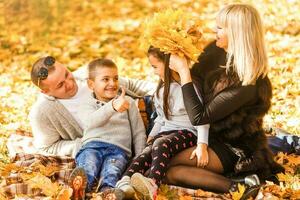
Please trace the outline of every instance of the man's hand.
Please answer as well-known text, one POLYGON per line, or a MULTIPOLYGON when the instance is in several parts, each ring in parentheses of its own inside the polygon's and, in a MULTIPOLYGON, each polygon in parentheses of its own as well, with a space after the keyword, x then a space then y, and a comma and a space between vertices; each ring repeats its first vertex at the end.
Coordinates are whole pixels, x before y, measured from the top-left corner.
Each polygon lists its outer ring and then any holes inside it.
POLYGON ((122 86, 122 91, 121 95, 117 97, 117 98, 113 100, 112 104, 114 109, 118 112, 123 112, 127 110, 128 109, 129 109, 130 104, 126 98, 125 97, 125 90, 122 86))
POLYGON ((207 144, 201 143, 202 144, 198 144, 196 148, 192 153, 190 157, 191 160, 195 158, 196 155, 197 158, 197 167, 201 167, 203 168, 207 165, 209 160, 207 148, 207 144))

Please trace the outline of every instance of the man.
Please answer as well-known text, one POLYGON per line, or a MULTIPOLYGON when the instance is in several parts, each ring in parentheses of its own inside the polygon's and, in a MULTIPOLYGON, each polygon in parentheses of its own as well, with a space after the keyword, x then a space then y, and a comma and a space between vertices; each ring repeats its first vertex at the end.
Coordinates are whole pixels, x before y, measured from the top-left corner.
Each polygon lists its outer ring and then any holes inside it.
MULTIPOLYGON (((90 94, 90 91, 87 86, 84 78, 74 76, 63 64, 58 62, 52 56, 48 56, 38 59, 33 65, 31 73, 31 79, 34 84, 40 88, 41 94, 36 102, 33 106, 30 112, 29 117, 32 129, 34 140, 34 145, 39 149, 39 153, 74 157, 79 149, 81 144, 80 138, 82 137, 84 125, 79 116, 80 114, 77 110, 78 106, 88 98, 90 94)), ((155 90, 154 84, 145 81, 120 78, 120 85, 124 86, 127 90, 127 94, 134 96, 143 96, 147 94, 153 94, 155 90)), ((121 102, 118 98, 114 100, 116 110, 122 112, 127 106, 128 102, 121 102)))

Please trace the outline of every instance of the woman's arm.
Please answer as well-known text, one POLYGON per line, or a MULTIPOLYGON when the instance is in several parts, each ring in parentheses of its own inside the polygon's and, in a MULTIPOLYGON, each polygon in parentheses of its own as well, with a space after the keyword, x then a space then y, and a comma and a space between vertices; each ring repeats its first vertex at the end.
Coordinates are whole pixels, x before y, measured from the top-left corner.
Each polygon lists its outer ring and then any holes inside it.
POLYGON ((213 41, 206 46, 203 51, 200 55, 198 59, 198 62, 193 65, 191 70, 191 74, 199 78, 205 78, 205 77, 209 72, 217 69, 221 66, 225 66, 226 64, 226 54, 225 50, 216 46, 216 41, 213 41))
POLYGON ((252 85, 246 86, 241 86, 234 88, 230 88, 226 89, 215 96, 213 100, 205 104, 201 102, 197 95, 192 82, 183 85, 182 88, 185 106, 191 122, 194 126, 201 125, 214 122, 219 120, 227 116, 244 105, 256 98, 256 86, 252 85))

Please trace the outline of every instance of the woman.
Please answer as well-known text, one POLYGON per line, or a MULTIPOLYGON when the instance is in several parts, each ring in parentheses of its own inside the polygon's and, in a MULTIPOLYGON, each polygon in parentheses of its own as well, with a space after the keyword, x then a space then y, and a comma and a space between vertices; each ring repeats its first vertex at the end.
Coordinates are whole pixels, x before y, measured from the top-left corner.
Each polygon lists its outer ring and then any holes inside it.
POLYGON ((222 192, 227 192, 236 188, 236 183, 223 175, 228 173, 243 174, 257 173, 261 179, 267 179, 284 169, 275 162, 267 145, 265 134, 262 127, 262 119, 270 107, 272 94, 272 88, 267 75, 268 68, 266 52, 264 42, 264 34, 260 17, 256 9, 251 6, 243 4, 232 4, 223 8, 217 16, 216 47, 212 44, 207 48, 203 55, 199 57, 199 64, 192 67, 192 75, 200 76, 200 81, 193 81, 187 60, 172 54, 170 61, 170 68, 178 72, 180 76, 185 105, 190 119, 193 125, 210 124, 209 139, 209 164, 203 168, 197 168, 194 160, 187 159, 194 148, 187 149, 176 156, 167 174, 168 182, 172 184, 207 189, 222 192), (193 83, 200 89, 203 100, 198 99, 193 83), (224 49, 227 54, 224 63, 222 59, 225 55, 218 47, 224 49), (219 55, 208 55, 214 51, 219 55))

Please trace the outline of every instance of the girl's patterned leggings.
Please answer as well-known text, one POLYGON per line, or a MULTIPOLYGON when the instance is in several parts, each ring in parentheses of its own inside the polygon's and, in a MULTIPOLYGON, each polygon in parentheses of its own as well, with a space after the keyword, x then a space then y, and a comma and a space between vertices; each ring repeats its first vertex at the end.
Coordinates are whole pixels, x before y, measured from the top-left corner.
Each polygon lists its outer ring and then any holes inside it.
POLYGON ((159 133, 147 146, 139 156, 133 160, 129 167, 126 171, 124 175, 131 177, 134 173, 138 172, 144 174, 150 167, 150 172, 148 177, 153 179, 158 186, 161 184, 166 175, 167 169, 170 162, 171 158, 183 150, 196 145, 197 141, 197 137, 191 132, 187 130, 174 130, 176 131, 171 131, 159 133))

